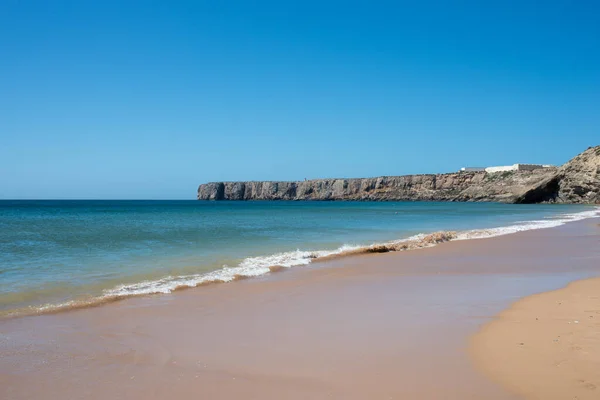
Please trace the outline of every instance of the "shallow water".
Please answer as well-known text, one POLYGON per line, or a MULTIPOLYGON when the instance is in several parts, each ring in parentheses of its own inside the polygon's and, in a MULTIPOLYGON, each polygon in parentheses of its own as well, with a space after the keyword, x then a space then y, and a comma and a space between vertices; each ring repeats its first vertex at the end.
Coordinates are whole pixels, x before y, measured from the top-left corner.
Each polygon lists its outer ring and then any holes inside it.
MULTIPOLYGON (((229 281, 238 276, 252 276, 267 273, 271 265, 290 267, 309 263, 314 257, 341 252, 348 248, 381 242, 405 239, 418 234, 450 230, 466 231, 513 226, 519 230, 560 224, 565 214, 594 213, 596 209, 588 206, 560 205, 514 205, 479 203, 396 202, 382 203, 360 202, 212 202, 190 201, 0 201, 0 314, 9 314, 17 310, 36 310, 53 309, 54 305, 85 301, 95 301, 99 298, 171 291, 182 286, 192 286, 211 281, 229 281)), ((479 234, 485 236, 512 231, 500 229, 479 234)))

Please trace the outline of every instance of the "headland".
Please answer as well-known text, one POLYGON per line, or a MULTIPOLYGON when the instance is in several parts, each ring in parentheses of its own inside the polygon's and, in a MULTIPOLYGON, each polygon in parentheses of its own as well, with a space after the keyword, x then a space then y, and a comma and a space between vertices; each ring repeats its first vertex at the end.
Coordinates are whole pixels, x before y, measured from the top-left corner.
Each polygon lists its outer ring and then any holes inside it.
POLYGON ((386 176, 371 178, 333 179, 318 179, 302 181, 290 181, 212 182, 198 186, 197 196, 198 200, 350 200, 373 201, 483 201, 513 203, 577 203, 596 204, 600 203, 600 145, 589 148, 560 167, 533 168, 513 168, 485 171, 485 169, 473 171, 462 171, 453 173, 395 176, 386 176))

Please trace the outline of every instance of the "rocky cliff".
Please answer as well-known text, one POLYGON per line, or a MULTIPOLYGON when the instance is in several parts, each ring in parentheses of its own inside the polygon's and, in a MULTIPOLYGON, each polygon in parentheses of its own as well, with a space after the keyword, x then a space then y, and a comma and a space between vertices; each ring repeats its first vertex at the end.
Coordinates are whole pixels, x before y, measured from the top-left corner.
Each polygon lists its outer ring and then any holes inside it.
POLYGON ((525 198, 518 198, 524 202, 547 202, 600 204, 600 146, 595 146, 588 149, 565 164, 551 177, 539 183, 533 191, 525 194, 525 198))
POLYGON ((279 181, 227 182, 216 182, 199 185, 198 192, 198 200, 353 200, 376 201, 408 200, 451 201, 491 201, 513 203, 560 202, 571 203, 600 203, 600 145, 587 150, 559 168, 551 168, 528 171, 502 172, 489 174, 484 172, 465 172, 442 174, 396 176, 386 176, 374 178, 336 179, 322 179, 293 182, 279 181))

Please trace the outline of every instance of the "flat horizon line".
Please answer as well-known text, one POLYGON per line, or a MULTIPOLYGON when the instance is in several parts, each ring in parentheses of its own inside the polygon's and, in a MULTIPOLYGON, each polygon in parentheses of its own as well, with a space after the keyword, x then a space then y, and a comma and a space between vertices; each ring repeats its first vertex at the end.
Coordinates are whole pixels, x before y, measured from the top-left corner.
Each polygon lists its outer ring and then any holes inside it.
POLYGON ((199 201, 196 199, 191 198, 189 199, 171 199, 167 198, 163 199, 155 199, 133 198, 75 198, 11 198, 9 199, 0 199, 0 201, 199 201))

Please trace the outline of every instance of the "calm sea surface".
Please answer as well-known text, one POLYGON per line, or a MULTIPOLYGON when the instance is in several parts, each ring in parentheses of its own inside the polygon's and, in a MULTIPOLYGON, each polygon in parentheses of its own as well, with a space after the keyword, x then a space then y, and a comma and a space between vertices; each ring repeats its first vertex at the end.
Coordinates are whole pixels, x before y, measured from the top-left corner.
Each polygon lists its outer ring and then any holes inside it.
POLYGON ((363 202, 212 202, 190 201, 0 201, 0 315, 26 309, 37 310, 110 296, 119 296, 170 291, 181 286, 193 286, 211 280, 228 280, 235 275, 261 275, 272 265, 295 266, 310 262, 311 252, 338 251, 345 246, 363 245, 405 238, 418 234, 444 230, 468 230, 516 225, 529 226, 529 221, 551 222, 570 214, 595 212, 595 207, 566 205, 512 205, 476 203, 394 202, 385 203, 363 202))

